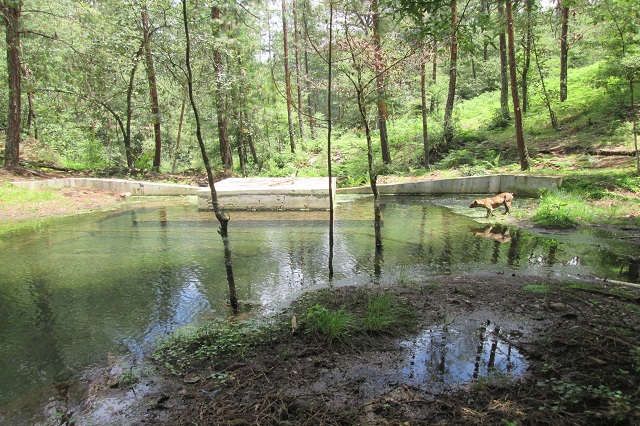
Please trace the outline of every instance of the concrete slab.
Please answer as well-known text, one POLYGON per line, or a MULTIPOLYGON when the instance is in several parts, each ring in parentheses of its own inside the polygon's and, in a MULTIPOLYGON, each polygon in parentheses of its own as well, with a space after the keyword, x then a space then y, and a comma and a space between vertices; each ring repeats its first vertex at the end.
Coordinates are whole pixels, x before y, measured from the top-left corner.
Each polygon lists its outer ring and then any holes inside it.
MULTIPOLYGON (((537 197, 541 188, 552 191, 556 190, 561 186, 562 178, 556 177, 521 175, 489 175, 484 176, 465 177, 445 179, 429 180, 415 182, 388 184, 381 184, 377 186, 380 194, 397 195, 442 194, 495 194, 503 192, 512 192, 519 196, 537 197)), ((372 193, 369 185, 359 187, 338 189, 338 193, 367 194, 372 193)))
MULTIPOLYGON (((224 210, 325 210, 330 208, 328 178, 229 178, 216 183, 215 187, 220 205, 224 210)), ((198 190, 198 209, 203 210, 212 210, 210 188, 203 188, 198 190)), ((334 196, 336 191, 336 182, 334 178, 331 183, 334 196)))
POLYGON ((200 187, 187 185, 158 183, 120 179, 82 178, 63 178, 59 179, 55 179, 31 181, 25 181, 11 182, 14 186, 31 189, 36 189, 50 187, 56 188, 65 187, 83 187, 103 189, 120 193, 127 192, 133 195, 152 195, 165 196, 188 195, 196 195, 197 191, 200 187))

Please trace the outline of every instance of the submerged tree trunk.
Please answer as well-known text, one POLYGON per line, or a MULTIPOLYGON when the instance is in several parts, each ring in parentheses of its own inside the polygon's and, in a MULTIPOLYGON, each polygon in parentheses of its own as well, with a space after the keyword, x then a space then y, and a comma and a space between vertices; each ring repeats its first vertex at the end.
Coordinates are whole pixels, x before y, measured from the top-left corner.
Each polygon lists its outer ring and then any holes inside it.
POLYGON ((516 128, 516 139, 520 160, 521 170, 525 171, 529 169, 528 155, 525 144, 522 116, 522 112, 520 108, 517 86, 516 64, 515 57, 515 36, 514 32, 512 11, 511 4, 511 0, 506 0, 506 6, 508 42, 508 49, 510 70, 511 88, 514 113, 516 128))
POLYGON ((386 97, 386 91, 384 79, 384 66, 382 54, 382 50, 380 32, 380 24, 379 5, 378 0, 372 0, 371 3, 373 34, 375 64, 374 68, 376 73, 376 85, 378 97, 377 105, 378 113, 377 119, 380 137, 381 149, 383 163, 388 164, 392 162, 391 158, 388 139, 387 126, 387 114, 388 116, 386 97))
POLYGON ((328 75, 327 104, 327 124, 328 128, 327 135, 327 167, 329 182, 330 221, 329 224, 329 257, 328 261, 329 279, 333 279, 333 272, 334 230, 334 213, 333 196, 332 173, 332 158, 331 145, 332 123, 332 67, 333 21, 333 2, 329 1, 329 30, 328 75))
POLYGON ((212 199, 212 205, 216 217, 220 225, 218 232, 221 236, 224 246, 225 265, 229 294, 230 304, 234 312, 237 313, 239 308, 233 271, 230 245, 228 233, 228 223, 230 219, 228 215, 224 213, 220 207, 214 183, 213 173, 209 161, 202 135, 199 115, 196 103, 193 94, 193 81, 190 58, 190 40, 187 13, 187 0, 182 0, 183 20, 185 32, 186 46, 186 63, 188 92, 190 101, 193 111, 196 124, 196 134, 202 157, 205 166, 212 199))
POLYGON ((564 0, 559 0, 559 6, 561 13, 561 27, 560 50, 560 101, 563 102, 567 99, 568 93, 567 85, 568 81, 568 75, 567 71, 568 67, 568 42, 567 38, 568 34, 569 7, 564 4, 564 0))
POLYGON ((289 55, 288 36, 286 14, 286 0, 282 0, 282 13, 284 53, 283 61, 284 63, 285 78, 286 98, 287 107, 288 125, 290 144, 291 153, 295 153, 296 146, 295 142, 293 121, 292 114, 292 105, 293 103, 292 98, 291 75, 289 65, 289 55))
POLYGON ((156 77, 151 44, 151 36, 149 22, 148 11, 145 3, 141 13, 144 43, 145 59, 146 69, 149 87, 150 101, 150 106, 154 131, 155 150, 153 164, 153 170, 158 171, 160 167, 162 146, 161 137, 161 125, 159 103, 156 77))
POLYGON ((6 170, 11 170, 19 166, 20 135, 21 127, 21 69, 20 46, 20 35, 19 24, 22 8, 22 1, 3 1, 0 5, 0 11, 3 15, 6 27, 6 42, 9 97, 5 149, 5 161, 4 166, 6 170))
POLYGON ((443 133, 445 144, 450 144, 453 139, 453 129, 452 116, 455 97, 456 82, 457 76, 457 60, 458 42, 457 38, 458 24, 458 17, 457 0, 451 0, 451 38, 450 53, 449 76, 449 87, 446 105, 445 106, 443 133))

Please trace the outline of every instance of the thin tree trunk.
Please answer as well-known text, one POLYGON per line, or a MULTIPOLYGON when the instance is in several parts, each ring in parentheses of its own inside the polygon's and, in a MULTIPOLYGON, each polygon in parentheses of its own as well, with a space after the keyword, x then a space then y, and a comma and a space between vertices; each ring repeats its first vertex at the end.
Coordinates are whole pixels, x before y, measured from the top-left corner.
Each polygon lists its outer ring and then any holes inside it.
POLYGON ((182 102, 180 116, 179 121, 178 130, 174 152, 172 166, 172 173, 176 172, 175 171, 176 163, 180 145, 181 135, 187 98, 188 98, 188 89, 189 88, 185 87, 185 91, 182 102))
POLYGON ((532 0, 526 0, 526 36, 524 50, 524 61, 522 71, 522 78, 521 82, 522 92, 522 111, 526 114, 529 102, 528 95, 528 72, 530 68, 531 58, 531 39, 533 35, 532 32, 532 0))
POLYGON ((230 244, 228 234, 228 223, 230 218, 221 210, 218 199, 214 183, 213 173, 209 161, 202 135, 199 115, 196 103, 193 94, 193 82, 190 58, 190 39, 188 26, 187 9, 186 0, 182 0, 183 12, 183 20, 185 32, 186 44, 186 57, 187 79, 189 97, 196 123, 196 134, 202 157, 205 166, 212 199, 212 205, 216 217, 220 225, 219 233, 223 241, 224 246, 225 264, 226 273, 230 296, 230 304, 234 312, 238 312, 239 307, 238 302, 232 263, 230 244))
POLYGON ((429 149, 428 131, 427 112, 427 98, 426 87, 426 53, 423 48, 423 52, 421 62, 421 102, 422 124, 423 143, 424 151, 424 163, 425 167, 428 167, 430 162, 429 149))
POLYGON ((4 168, 11 171, 19 165, 20 140, 21 122, 21 78, 20 35, 19 24, 22 8, 22 1, 7 2, 3 1, 0 5, 0 12, 2 12, 6 26, 6 38, 8 81, 9 96, 5 150, 5 157, 4 168))
POLYGON ((520 160, 521 170, 525 171, 529 169, 528 154, 525 146, 523 124, 518 94, 517 83, 515 53, 515 39, 511 6, 511 0, 506 0, 506 6, 508 42, 508 51, 510 70, 511 88, 516 128, 516 139, 520 160))
POLYGON ((384 77, 384 66, 382 54, 382 50, 380 32, 380 24, 379 5, 378 0, 371 0, 372 22, 375 61, 376 83, 378 98, 377 105, 378 115, 377 119, 379 131, 383 164, 389 164, 392 162, 390 153, 387 129, 387 114, 388 116, 386 97, 386 91, 384 77))
POLYGON ((334 239, 334 215, 333 196, 332 173, 332 156, 331 145, 332 123, 332 59, 333 37, 333 2, 330 0, 329 5, 329 41, 328 64, 327 115, 327 123, 328 127, 327 136, 327 166, 329 182, 330 221, 329 222, 329 257, 328 261, 329 279, 332 279, 334 274, 333 265, 334 239))
POLYGON ((568 93, 567 85, 568 81, 567 68, 568 70, 568 42, 567 38, 568 34, 569 8, 563 4, 563 0, 559 0, 559 6, 561 13, 561 27, 560 50, 560 101, 563 102, 567 99, 568 93))
POLYGON ((155 150, 153 164, 153 170, 158 171, 160 167, 162 145, 160 112, 157 85, 154 63, 151 44, 151 38, 148 12, 146 2, 141 13, 144 43, 146 71, 149 85, 150 105, 154 132, 155 150))
POLYGON ((139 62, 139 58, 142 52, 140 49, 136 55, 133 66, 130 72, 128 88, 127 87, 126 116, 126 127, 123 135, 124 141, 126 159, 128 168, 132 169, 134 165, 134 161, 131 144, 131 125, 133 109, 132 103, 133 101, 133 94, 135 82, 135 76, 139 62))
POLYGON ((501 112, 502 118, 508 120, 510 117, 508 102, 509 88, 508 71, 507 48, 507 44, 504 23, 506 20, 504 9, 504 0, 498 0, 498 14, 500 18, 499 43, 501 86, 500 98, 501 112))
POLYGON ((554 129, 557 129, 557 122, 556 117, 551 105, 551 100, 548 92, 546 88, 545 80, 539 60, 537 50, 535 44, 535 38, 531 38, 532 46, 535 57, 536 66, 539 74, 541 84, 544 97, 544 103, 548 110, 551 124, 554 129))
POLYGON ((640 175, 640 154, 638 150, 638 133, 637 118, 635 106, 634 91, 634 84, 633 75, 629 79, 630 95, 632 119, 632 128, 634 139, 634 147, 635 151, 636 163, 637 174, 640 175))
POLYGON ((286 0, 282 0, 282 11, 284 54, 284 64, 285 78, 288 125, 290 144, 291 153, 295 153, 296 146, 295 143, 294 130, 292 114, 292 107, 293 103, 292 98, 291 75, 289 65, 289 55, 288 36, 286 14, 286 0))
POLYGON ((297 4, 296 0, 293 0, 292 9, 294 24, 294 48, 295 56, 296 74, 297 96, 297 107, 298 123, 300 136, 303 140, 305 137, 305 129, 303 115, 303 104, 302 77, 301 79, 302 72, 299 36, 298 31, 297 8, 297 4))
MULTIPOLYGON (((227 106, 225 100, 224 92, 223 88, 224 84, 223 55, 220 49, 216 47, 213 50, 213 63, 216 80, 215 82, 216 88, 215 102, 220 156, 225 172, 228 173, 233 169, 233 160, 230 141, 228 133, 227 106)), ((220 8, 213 6, 211 18, 214 22, 220 19, 220 8)), ((213 36, 217 36, 218 30, 215 30, 213 36)))
MULTIPOLYGON (((434 39, 432 46, 432 67, 431 80, 434 87, 437 83, 437 44, 434 39)), ((432 94, 431 99, 429 112, 432 113, 435 111, 436 105, 436 98, 432 94)))
POLYGON ((443 133, 445 144, 450 144, 453 139, 453 132, 452 115, 455 98, 455 94, 457 74, 457 66, 458 42, 457 38, 458 24, 458 15, 457 0, 451 0, 451 40, 450 53, 449 76, 449 87, 447 99, 445 107, 443 133))
MULTIPOLYGON (((31 132, 32 126, 34 131, 33 135, 35 139, 38 139, 37 116, 34 105, 34 94, 32 90, 27 90, 28 111, 27 122, 26 126, 29 133, 31 132)), ((22 76, 28 87, 32 74, 30 69, 26 67, 23 62, 21 65, 22 76)))

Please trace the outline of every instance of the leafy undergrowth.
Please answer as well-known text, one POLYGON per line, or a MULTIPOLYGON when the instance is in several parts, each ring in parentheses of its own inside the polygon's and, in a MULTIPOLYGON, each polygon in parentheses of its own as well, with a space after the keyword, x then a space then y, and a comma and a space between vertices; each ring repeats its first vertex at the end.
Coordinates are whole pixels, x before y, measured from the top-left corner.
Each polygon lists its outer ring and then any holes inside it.
MULTIPOLYGON (((345 287, 306 294, 288 310, 268 320, 232 325, 227 335, 205 331, 186 345, 184 337, 176 340, 182 348, 179 355, 170 341, 155 356, 172 380, 175 388, 164 392, 161 403, 145 412, 146 419, 175 424, 381 425, 420 424, 635 424, 640 421, 640 306, 640 291, 595 282, 562 283, 531 277, 514 277, 506 275, 470 275, 436 278, 422 285, 399 286, 386 289, 373 285, 365 288, 345 287), (502 336, 528 360, 527 375, 516 380, 498 372, 443 391, 435 384, 413 382, 400 374, 390 381, 385 374, 407 363, 407 351, 398 343, 422 331, 453 324, 462 319, 502 325, 502 336), (195 361, 176 366, 175 360, 190 358, 195 361)), ((442 352, 445 372, 448 357, 457 351, 454 346, 442 352)))

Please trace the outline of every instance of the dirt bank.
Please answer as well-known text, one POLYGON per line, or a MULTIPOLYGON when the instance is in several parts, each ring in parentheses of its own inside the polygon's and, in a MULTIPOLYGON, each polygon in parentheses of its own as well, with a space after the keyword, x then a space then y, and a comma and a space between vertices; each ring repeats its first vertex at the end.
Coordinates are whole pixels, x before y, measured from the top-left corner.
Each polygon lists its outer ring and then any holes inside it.
POLYGON ((352 287, 336 289, 313 296, 279 316, 282 326, 274 328, 272 338, 240 356, 203 359, 179 372, 158 366, 161 376, 143 377, 136 387, 150 390, 133 396, 126 385, 109 390, 109 377, 98 383, 101 396, 116 402, 110 407, 89 401, 69 413, 77 424, 100 424, 100 418, 94 416, 96 405, 120 424, 313 425, 488 424, 640 424, 640 320, 640 290, 599 282, 560 283, 537 277, 477 274, 453 277, 437 277, 424 282, 383 289, 373 284, 365 289, 352 287), (303 326, 292 331, 291 317, 303 318, 311 302, 358 313, 366 308, 364 295, 381 291, 392 295, 412 311, 418 328, 407 335, 374 335, 367 339, 349 338, 328 344, 306 333, 303 326))

